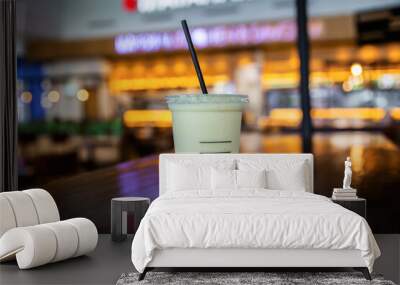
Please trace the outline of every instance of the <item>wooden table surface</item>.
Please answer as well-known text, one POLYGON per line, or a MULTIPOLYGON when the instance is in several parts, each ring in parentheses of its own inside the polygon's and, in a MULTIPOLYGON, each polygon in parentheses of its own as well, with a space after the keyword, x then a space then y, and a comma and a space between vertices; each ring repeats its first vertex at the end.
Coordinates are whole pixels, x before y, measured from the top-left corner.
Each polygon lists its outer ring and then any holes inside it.
MULTIPOLYGON (((314 193, 330 197, 334 187, 340 186, 343 176, 345 156, 351 156, 353 164, 353 177, 352 186, 358 189, 358 196, 367 199, 367 210, 368 222, 375 233, 400 233, 400 149, 379 133, 359 133, 355 132, 343 133, 329 134, 315 134, 313 140, 314 166, 314 193)), ((56 201, 63 219, 74 217, 85 217, 91 219, 96 225, 100 233, 110 233, 110 202, 112 198, 123 196, 140 196, 147 197, 153 200, 158 196, 158 155, 155 155, 119 164, 115 166, 63 179, 59 179, 42 186, 52 194, 56 201)), ((283 135, 275 136, 258 134, 247 137, 242 135, 242 145, 247 146, 242 148, 241 152, 263 152, 290 153, 301 152, 301 141, 297 135, 283 135)))

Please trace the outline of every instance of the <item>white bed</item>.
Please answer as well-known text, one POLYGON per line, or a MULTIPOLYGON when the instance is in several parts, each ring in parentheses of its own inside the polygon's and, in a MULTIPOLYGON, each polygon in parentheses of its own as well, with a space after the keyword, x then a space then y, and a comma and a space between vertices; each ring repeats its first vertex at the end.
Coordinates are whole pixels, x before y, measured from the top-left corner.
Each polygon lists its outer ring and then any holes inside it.
POLYGON ((132 261, 137 270, 142 273, 140 279, 144 278, 145 272, 154 267, 264 267, 352 267, 361 269, 366 278, 370 278, 374 260, 381 254, 367 222, 360 216, 332 202, 326 197, 313 194, 313 156, 308 154, 161 154, 159 163, 160 187, 160 197, 153 202, 141 223, 132 244, 132 261), (185 170, 196 166, 203 170, 209 167, 221 167, 230 168, 254 172, 260 167, 268 169, 270 176, 265 178, 270 183, 264 188, 210 189, 202 184, 209 178, 204 178, 204 171, 192 178, 185 170), (186 189, 181 185, 173 186, 171 180, 185 181, 193 184, 192 189, 186 189), (169 169, 177 165, 184 166, 178 169, 179 177, 169 169), (183 187, 177 191, 172 187, 183 187))

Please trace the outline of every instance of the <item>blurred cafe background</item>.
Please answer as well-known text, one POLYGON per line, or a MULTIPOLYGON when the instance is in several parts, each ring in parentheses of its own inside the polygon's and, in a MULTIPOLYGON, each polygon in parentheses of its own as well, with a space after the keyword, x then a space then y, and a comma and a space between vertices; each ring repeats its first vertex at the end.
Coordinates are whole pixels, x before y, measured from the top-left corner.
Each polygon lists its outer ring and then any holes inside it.
MULTIPOLYGON (((18 141, 19 187, 24 188, 41 186, 56 180, 173 150, 171 115, 165 103, 165 95, 199 93, 199 86, 180 25, 180 19, 187 18, 210 93, 236 93, 249 95, 250 101, 244 115, 241 143, 241 152, 302 152, 300 129, 302 114, 299 87, 300 74, 297 47, 296 0, 190 0, 184 1, 158 0, 17 0, 18 141)), ((317 185, 325 189, 317 191, 329 195, 333 186, 340 186, 345 156, 351 156, 355 173, 354 184, 366 192, 376 181, 377 173, 382 170, 391 177, 387 182, 393 191, 400 189, 400 0, 346 0, 326 1, 308 0, 308 34, 310 42, 310 81, 311 117, 314 131, 312 152, 317 156, 317 185)))

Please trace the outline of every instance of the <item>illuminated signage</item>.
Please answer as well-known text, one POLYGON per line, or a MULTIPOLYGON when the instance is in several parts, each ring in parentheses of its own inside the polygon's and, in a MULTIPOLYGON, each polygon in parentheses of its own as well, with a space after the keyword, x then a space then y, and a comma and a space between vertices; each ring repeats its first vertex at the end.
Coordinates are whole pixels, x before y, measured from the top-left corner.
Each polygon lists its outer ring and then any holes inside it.
POLYGON ((143 13, 149 13, 160 12, 177 9, 186 8, 194 6, 201 7, 211 5, 223 4, 232 3, 246 2, 251 0, 123 0, 123 5, 125 10, 130 11, 137 11, 143 13))
MULTIPOLYGON (((194 44, 198 49, 207 48, 216 48, 228 46, 240 46, 279 42, 290 42, 296 40, 296 24, 291 20, 274 23, 243 24, 233 25, 226 25, 210 27, 200 27, 192 29, 191 33, 194 44)), ((183 33, 180 29, 176 31, 136 33, 128 33, 119 35, 115 37, 114 46, 116 53, 121 54, 145 53, 163 51, 173 51, 187 48, 187 44, 183 33)), ((324 31, 324 26, 322 21, 315 20, 310 22, 309 27, 309 34, 311 39, 320 38, 324 31)))
POLYGON ((137 11, 137 0, 123 0, 123 6, 126 11, 133 12, 137 11))

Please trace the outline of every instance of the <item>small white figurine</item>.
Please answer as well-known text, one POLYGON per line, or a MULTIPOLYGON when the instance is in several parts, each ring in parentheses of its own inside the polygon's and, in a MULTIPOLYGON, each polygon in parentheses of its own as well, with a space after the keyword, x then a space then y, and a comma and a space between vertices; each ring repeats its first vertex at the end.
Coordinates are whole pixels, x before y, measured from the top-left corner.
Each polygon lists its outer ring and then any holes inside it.
POLYGON ((352 173, 352 165, 350 157, 347 157, 347 158, 344 164, 345 164, 344 178, 343 183, 343 189, 352 189, 351 185, 352 173))

